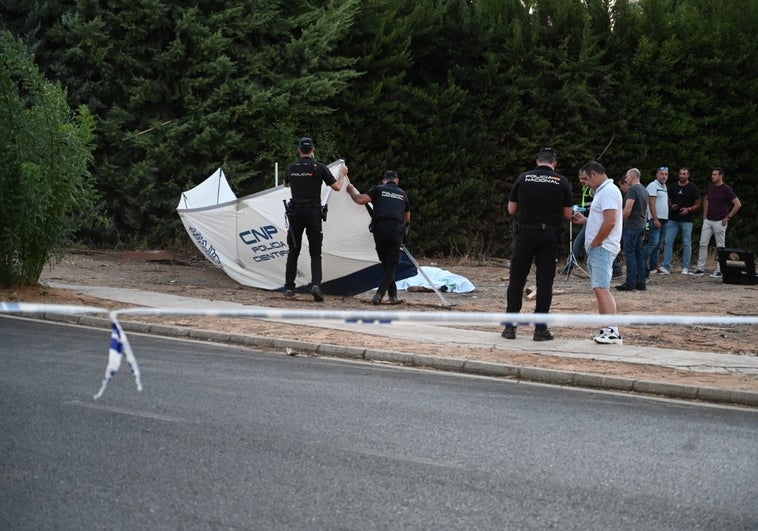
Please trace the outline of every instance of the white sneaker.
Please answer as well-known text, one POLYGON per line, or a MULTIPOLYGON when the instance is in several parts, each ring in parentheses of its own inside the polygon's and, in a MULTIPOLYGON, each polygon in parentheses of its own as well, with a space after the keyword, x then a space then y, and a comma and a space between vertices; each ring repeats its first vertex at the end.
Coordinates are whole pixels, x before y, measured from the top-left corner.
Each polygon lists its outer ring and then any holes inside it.
POLYGON ((671 272, 664 267, 659 267, 658 269, 658 273, 663 275, 667 275, 671 272))
POLYGON ((659 272, 658 269, 653 269, 649 271, 649 274, 655 274, 659 272))
POLYGON ((593 338, 596 343, 603 344, 623 344, 621 336, 610 328, 602 328, 599 333, 593 338))
POLYGON ((685 275, 689 275, 690 273, 688 268, 683 268, 682 270, 682 274, 685 275))

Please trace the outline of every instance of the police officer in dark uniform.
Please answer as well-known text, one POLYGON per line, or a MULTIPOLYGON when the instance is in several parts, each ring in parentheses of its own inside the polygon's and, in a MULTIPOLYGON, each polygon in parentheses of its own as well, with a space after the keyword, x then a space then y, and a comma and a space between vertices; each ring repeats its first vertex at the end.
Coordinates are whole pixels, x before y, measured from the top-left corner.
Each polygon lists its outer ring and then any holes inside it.
MULTIPOLYGON (((557 164, 556 152, 551 148, 542 148, 536 161, 537 168, 521 174, 516 180, 510 194, 507 213, 516 217, 514 224, 514 245, 510 268, 510 277, 507 292, 507 313, 517 313, 521 310, 525 285, 533 260, 536 264, 536 313, 549 313, 552 300, 552 290, 559 250, 561 222, 572 218, 572 188, 568 179, 554 171, 557 164)), ((545 324, 537 324, 533 336, 534 341, 553 340, 554 336, 545 324)), ((508 322, 501 335, 507 339, 516 339, 516 327, 508 322)))
POLYGON ((395 282, 395 275, 400 258, 403 236, 410 223, 410 205, 407 193, 399 187, 399 177, 396 171, 391 170, 384 173, 382 184, 371 187, 366 194, 360 194, 352 184, 348 185, 347 192, 356 204, 366 204, 371 202, 373 206, 371 227, 378 257, 383 267, 383 276, 377 291, 371 302, 375 305, 379 305, 387 292, 391 304, 397 304, 402 302, 397 299, 397 288, 395 282))
POLYGON ((288 220, 289 224, 288 239, 289 250, 286 265, 284 292, 285 297, 294 297, 298 258, 301 250, 303 231, 307 233, 311 263, 311 293, 315 301, 320 302, 324 300, 320 285, 322 277, 321 252, 322 244, 322 220, 321 187, 322 182, 336 191, 341 189, 347 170, 345 165, 338 179, 334 178, 327 166, 315 160, 314 155, 315 150, 312 138, 301 138, 298 143, 299 160, 287 166, 284 185, 291 188, 292 198, 288 209, 288 220))

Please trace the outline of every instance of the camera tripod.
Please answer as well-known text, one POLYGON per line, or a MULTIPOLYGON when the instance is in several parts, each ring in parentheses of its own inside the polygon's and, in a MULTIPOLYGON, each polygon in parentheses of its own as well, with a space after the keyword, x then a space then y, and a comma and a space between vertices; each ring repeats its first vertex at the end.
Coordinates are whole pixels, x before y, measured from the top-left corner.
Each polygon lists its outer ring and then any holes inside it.
POLYGON ((563 269, 560 274, 565 275, 566 279, 570 276, 574 268, 576 268, 583 272, 589 278, 589 273, 579 265, 578 260, 573 251, 573 245, 574 241, 573 232, 573 222, 569 221, 569 254, 563 269))

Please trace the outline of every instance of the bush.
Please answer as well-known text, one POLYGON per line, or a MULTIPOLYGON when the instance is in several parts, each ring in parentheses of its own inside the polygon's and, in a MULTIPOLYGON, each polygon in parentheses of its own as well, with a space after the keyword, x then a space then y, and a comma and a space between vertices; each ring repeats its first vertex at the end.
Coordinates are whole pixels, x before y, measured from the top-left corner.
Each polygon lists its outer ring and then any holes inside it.
POLYGON ((66 103, 66 95, 60 85, 51 83, 42 76, 21 41, 16 40, 7 32, 0 32, 0 156, 0 286, 13 287, 36 283, 45 265, 56 249, 68 242, 74 231, 95 219, 94 208, 97 198, 90 181, 87 165, 91 160, 94 120, 90 112, 83 106, 74 114, 66 103))

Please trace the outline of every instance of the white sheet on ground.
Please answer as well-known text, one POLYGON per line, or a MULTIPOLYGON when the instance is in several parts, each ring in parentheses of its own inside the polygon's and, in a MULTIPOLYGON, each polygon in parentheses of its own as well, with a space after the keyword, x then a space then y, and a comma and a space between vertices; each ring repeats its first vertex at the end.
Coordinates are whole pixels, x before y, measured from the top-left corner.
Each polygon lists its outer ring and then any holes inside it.
MULTIPOLYGON (((444 292, 455 293, 468 293, 475 290, 475 286, 466 278, 462 276, 440 268, 427 266, 420 267, 437 289, 444 292)), ((429 289, 433 289, 420 272, 416 275, 396 282, 398 290, 408 290, 409 287, 424 287, 429 289)))

